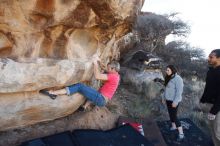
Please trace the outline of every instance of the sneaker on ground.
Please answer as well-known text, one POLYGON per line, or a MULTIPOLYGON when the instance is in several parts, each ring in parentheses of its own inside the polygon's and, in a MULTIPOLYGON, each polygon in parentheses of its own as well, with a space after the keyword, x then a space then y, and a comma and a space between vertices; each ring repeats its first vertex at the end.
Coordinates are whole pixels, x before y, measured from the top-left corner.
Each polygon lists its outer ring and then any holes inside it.
POLYGON ((177 141, 181 141, 185 138, 184 134, 179 134, 177 140, 177 141))

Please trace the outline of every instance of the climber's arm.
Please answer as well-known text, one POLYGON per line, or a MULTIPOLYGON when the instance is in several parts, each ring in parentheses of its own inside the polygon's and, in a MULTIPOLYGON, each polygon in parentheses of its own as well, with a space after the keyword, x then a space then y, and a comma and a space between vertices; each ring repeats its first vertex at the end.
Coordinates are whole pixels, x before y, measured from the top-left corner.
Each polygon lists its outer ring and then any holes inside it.
POLYGON ((98 57, 93 61, 94 67, 94 75, 96 79, 101 80, 108 80, 107 74, 105 74, 101 73, 99 69, 98 62, 100 60, 98 57))

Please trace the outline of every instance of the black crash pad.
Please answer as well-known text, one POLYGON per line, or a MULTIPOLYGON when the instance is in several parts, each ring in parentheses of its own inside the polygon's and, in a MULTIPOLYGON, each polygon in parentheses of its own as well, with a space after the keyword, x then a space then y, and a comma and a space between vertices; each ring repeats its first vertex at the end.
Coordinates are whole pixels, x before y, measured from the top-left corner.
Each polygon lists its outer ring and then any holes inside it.
POLYGON ((74 130, 73 133, 73 137, 74 141, 76 141, 79 146, 154 146, 153 144, 148 141, 148 140, 132 127, 130 125, 126 124, 127 125, 124 125, 114 129, 106 131, 94 130, 74 130))
MULTIPOLYGON (((141 124, 143 129, 144 136, 152 143, 155 145, 153 146, 167 146, 160 131, 159 127, 158 127, 156 122, 150 118, 145 118, 140 120, 142 121, 138 124, 141 124)), ((134 119, 129 117, 125 117, 121 116, 122 117, 119 117, 118 121, 118 125, 123 125, 123 123, 127 123, 131 124, 133 123, 137 123, 134 119)))
POLYGON ((175 139, 177 139, 178 132, 177 130, 173 131, 170 131, 171 122, 169 121, 159 121, 157 122, 158 126, 159 127, 164 139, 168 146, 214 146, 212 141, 211 137, 204 134, 190 119, 186 118, 182 119, 180 119, 181 124, 183 128, 185 136, 185 138, 183 141, 179 142, 175 139))
MULTIPOLYGON (((141 119, 141 122, 138 124, 141 124, 143 129, 144 136, 152 143, 156 146, 167 146, 160 131, 158 126, 157 125, 157 124, 153 119, 152 117, 148 117, 148 118, 141 119)), ((127 123, 131 124, 133 123, 137 123, 133 118, 120 116, 118 121, 118 125, 123 125, 123 123, 127 123)))
POLYGON ((76 145, 75 145, 73 141, 71 132, 70 131, 66 131, 68 132, 65 132, 49 136, 47 136, 45 137, 32 140, 22 143, 22 145, 20 146, 78 146, 76 145))
POLYGON ((132 127, 127 124, 111 130, 106 131, 98 130, 84 130, 86 129, 80 130, 75 130, 71 133, 69 131, 53 135, 40 138, 28 141, 21 144, 21 146, 154 146, 153 144, 148 141, 148 140, 132 127))

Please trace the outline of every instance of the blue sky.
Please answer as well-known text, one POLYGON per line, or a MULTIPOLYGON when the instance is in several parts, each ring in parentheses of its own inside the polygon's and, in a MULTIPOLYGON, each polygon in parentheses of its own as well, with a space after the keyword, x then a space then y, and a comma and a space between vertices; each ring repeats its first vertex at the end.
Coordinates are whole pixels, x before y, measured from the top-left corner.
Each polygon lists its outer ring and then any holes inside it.
MULTIPOLYGON (((191 32, 186 40, 188 42, 193 46, 203 48, 207 56, 209 54, 211 50, 218 48, 220 48, 220 0, 145 0, 144 7, 143 5, 142 11, 148 11, 153 12, 157 14, 167 14, 174 12, 178 12, 180 13, 179 17, 184 21, 188 23, 191 27, 191 32)), ((168 38, 169 42, 170 38, 168 38)))

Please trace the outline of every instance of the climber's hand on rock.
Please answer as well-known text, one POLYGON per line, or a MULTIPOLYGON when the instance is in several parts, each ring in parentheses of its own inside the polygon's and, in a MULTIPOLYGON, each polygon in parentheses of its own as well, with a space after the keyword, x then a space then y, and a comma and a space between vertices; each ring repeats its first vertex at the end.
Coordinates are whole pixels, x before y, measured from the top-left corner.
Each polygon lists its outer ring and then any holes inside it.
POLYGON ((95 56, 94 54, 92 58, 93 62, 94 63, 100 61, 100 59, 98 55, 96 53, 95 56))

